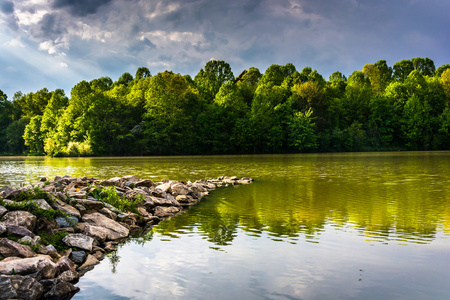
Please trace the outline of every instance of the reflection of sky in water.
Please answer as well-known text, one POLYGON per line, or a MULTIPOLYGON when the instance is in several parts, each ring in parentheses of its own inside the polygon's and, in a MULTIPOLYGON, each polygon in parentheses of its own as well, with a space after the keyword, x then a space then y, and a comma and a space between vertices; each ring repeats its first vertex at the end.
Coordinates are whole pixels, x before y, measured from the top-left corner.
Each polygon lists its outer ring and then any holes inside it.
POLYGON ((369 243, 352 232, 345 232, 328 227, 321 233, 318 243, 309 243, 301 241, 296 244, 274 242, 264 232, 261 238, 255 238, 245 234, 239 230, 231 246, 221 246, 219 251, 213 249, 217 246, 206 241, 198 234, 181 235, 167 242, 167 237, 155 233, 152 240, 143 246, 135 243, 128 244, 119 250, 120 261, 117 265, 115 275, 111 271, 112 266, 107 259, 83 277, 78 285, 82 290, 73 299, 92 299, 95 295, 108 299, 119 299, 123 297, 135 299, 329 299, 446 299, 450 294, 446 276, 442 276, 450 266, 447 255, 450 248, 447 240, 439 240, 427 245, 418 245, 411 247, 393 243, 388 246, 380 243, 369 243))

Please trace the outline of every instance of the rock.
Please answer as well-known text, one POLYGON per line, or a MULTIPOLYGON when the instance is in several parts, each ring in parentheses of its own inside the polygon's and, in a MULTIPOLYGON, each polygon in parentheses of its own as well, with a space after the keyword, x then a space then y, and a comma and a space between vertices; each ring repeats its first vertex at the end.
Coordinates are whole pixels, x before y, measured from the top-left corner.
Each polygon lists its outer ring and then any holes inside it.
POLYGON ((36 203, 36 204, 40 209, 47 210, 52 209, 52 208, 48 203, 46 200, 42 199, 38 199, 36 200, 30 200, 28 201, 32 203, 36 203))
POLYGON ((158 189, 164 192, 168 192, 171 186, 170 182, 166 182, 168 183, 164 183, 156 186, 155 189, 155 190, 158 189))
POLYGON ((157 206, 154 211, 154 215, 161 218, 162 217, 166 217, 173 216, 174 214, 179 212, 180 210, 179 208, 171 206, 169 207, 161 206, 157 206))
POLYGON ((102 227, 88 224, 85 227, 84 233, 87 235, 92 237, 97 240, 101 242, 104 242, 108 236, 109 232, 109 229, 102 227))
POLYGON ((73 262, 77 264, 83 264, 86 258, 86 252, 84 251, 72 251, 71 255, 70 253, 70 258, 73 262))
POLYGON ((141 180, 134 183, 135 187, 147 187, 149 188, 155 186, 155 184, 152 180, 146 179, 145 180, 141 180))
POLYGON ((57 278, 63 281, 68 282, 77 282, 79 278, 79 274, 76 271, 72 270, 67 270, 60 274, 57 278))
POLYGON ((103 208, 103 203, 100 201, 84 199, 75 199, 71 201, 71 203, 72 205, 79 204, 83 205, 87 210, 99 210, 103 208))
POLYGON ((67 191, 67 194, 71 197, 77 198, 80 199, 86 198, 87 194, 86 191, 78 191, 74 190, 76 191, 67 191))
POLYGON ((58 225, 63 228, 71 227, 75 226, 78 222, 78 218, 74 217, 75 216, 71 216, 66 218, 60 217, 56 218, 55 220, 58 225))
POLYGON ((52 282, 53 282, 52 287, 48 292, 44 294, 44 298, 47 299, 68 299, 73 298, 71 297, 81 289, 77 287, 66 281, 64 281, 60 279, 53 279, 52 282))
POLYGON ((135 183, 141 180, 136 176, 134 175, 127 175, 123 177, 122 176, 122 181, 124 182, 128 182, 135 183))
POLYGON ((34 246, 36 246, 38 241, 41 239, 39 238, 41 237, 37 237, 38 239, 39 240, 37 241, 29 236, 25 236, 21 238, 18 242, 22 244, 28 244, 34 246))
POLYGON ((106 238, 109 240, 113 240, 126 237, 129 235, 129 230, 115 221, 99 213, 93 213, 91 214, 85 214, 82 219, 85 222, 90 223, 90 224, 108 229, 106 238))
POLYGON ((0 254, 4 256, 5 257, 20 257, 24 258, 33 257, 36 255, 32 249, 29 246, 18 243, 10 240, 6 238, 1 238, 0 241, 0 254))
POLYGON ((40 231, 52 232, 58 225, 55 220, 49 220, 41 218, 40 217, 37 221, 37 223, 35 231, 39 232, 40 231))
POLYGON ((43 255, 38 256, 29 258, 17 259, 9 261, 4 261, 6 260, 0 262, 0 274, 10 275, 14 274, 23 275, 37 273, 43 278, 52 278, 56 275, 57 267, 52 261, 49 256, 43 255))
POLYGON ((197 203, 197 199, 196 201, 192 196, 188 195, 178 195, 176 198, 176 199, 182 206, 186 206, 195 205, 193 204, 197 203))
POLYGON ((92 247, 94 240, 93 238, 80 233, 75 233, 77 234, 68 234, 62 241, 67 245, 71 247, 75 247, 89 251, 92 251, 92 247))
POLYGON ((40 299, 44 291, 43 287, 35 278, 16 275, 9 276, 7 275, 0 275, 0 300, 13 299, 28 299, 32 300, 36 299, 40 299))
POLYGON ((22 226, 30 230, 30 231, 34 231, 36 225, 37 219, 35 216, 30 213, 26 211, 11 211, 7 213, 3 216, 2 220, 7 226, 9 225, 13 225, 22 226))
POLYGON ((70 205, 65 203, 62 201, 58 199, 56 199, 56 203, 53 204, 54 208, 62 211, 69 215, 73 216, 79 219, 81 219, 81 215, 79 211, 70 205))
POLYGON ((5 208, 5 207, 0 205, 0 218, 7 212, 9 211, 5 208))
POLYGON ((170 193, 171 192, 173 196, 182 195, 186 195, 190 192, 187 186, 183 184, 179 183, 175 183, 177 184, 172 185, 170 189, 170 193))
POLYGON ((19 195, 21 191, 20 189, 14 189, 13 187, 9 186, 4 186, 4 187, 0 189, 0 196, 1 196, 5 199, 13 199, 19 195))
POLYGON ((35 237, 35 234, 26 228, 22 226, 12 225, 8 225, 7 228, 7 233, 11 234, 13 236, 21 238, 22 237, 27 236, 33 238, 35 237))
POLYGON ((123 179, 119 177, 115 177, 107 180, 102 181, 101 184, 101 185, 106 186, 121 186, 122 180, 123 179))
POLYGON ((45 247, 47 251, 52 252, 57 252, 57 249, 52 245, 48 245, 45 247))
POLYGON ((68 258, 69 257, 63 256, 58 260, 56 264, 58 273, 62 273, 69 270, 75 271, 76 267, 73 261, 68 258))
POLYGON ((83 265, 79 267, 79 269, 83 269, 97 264, 99 263, 99 260, 95 257, 93 255, 89 254, 86 259, 86 260, 83 264, 83 265))
POLYGON ((105 207, 99 210, 98 211, 98 212, 111 219, 115 221, 117 218, 117 214, 108 209, 108 208, 105 207))
POLYGON ((7 231, 7 227, 6 224, 2 223, 0 223, 0 235, 7 231))

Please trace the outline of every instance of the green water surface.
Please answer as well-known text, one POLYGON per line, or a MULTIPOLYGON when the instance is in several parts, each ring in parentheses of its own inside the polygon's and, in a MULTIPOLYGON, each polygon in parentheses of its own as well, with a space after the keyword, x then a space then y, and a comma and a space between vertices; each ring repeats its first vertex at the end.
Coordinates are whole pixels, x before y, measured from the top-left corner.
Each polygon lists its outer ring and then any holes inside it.
POLYGON ((255 178, 254 184, 220 189, 213 192, 192 209, 183 214, 161 223, 143 236, 128 241, 83 277, 77 285, 82 289, 73 299, 431 299, 450 299, 450 168, 450 152, 397 152, 393 153, 367 153, 186 157, 116 158, 0 158, 0 186, 33 182, 42 177, 52 178, 57 175, 69 175, 73 177, 92 176, 100 179, 131 174, 157 181, 166 178, 177 180, 192 180, 223 175, 248 176, 255 178))

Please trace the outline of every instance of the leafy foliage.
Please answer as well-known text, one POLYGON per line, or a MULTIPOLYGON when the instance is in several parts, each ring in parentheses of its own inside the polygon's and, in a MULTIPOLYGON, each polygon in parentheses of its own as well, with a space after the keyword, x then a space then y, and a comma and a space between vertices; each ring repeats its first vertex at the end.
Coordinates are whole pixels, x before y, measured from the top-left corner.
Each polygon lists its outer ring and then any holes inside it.
POLYGON ((235 78, 228 63, 220 60, 210 60, 193 79, 189 76, 166 71, 153 76, 146 67, 139 67, 134 78, 130 73, 125 73, 114 83, 108 76, 78 83, 72 88, 69 99, 60 89, 51 92, 46 89, 24 95, 18 91, 11 102, 0 90, 0 154, 44 154, 50 156, 211 154, 260 153, 315 151, 340 151, 449 149, 448 135, 448 111, 450 107, 450 65, 446 64, 436 69, 431 59, 418 57, 399 61, 392 66, 381 60, 353 72, 348 78, 338 71, 333 73, 327 81, 315 70, 307 66, 299 73, 293 64, 269 66, 263 74, 253 66, 235 78))

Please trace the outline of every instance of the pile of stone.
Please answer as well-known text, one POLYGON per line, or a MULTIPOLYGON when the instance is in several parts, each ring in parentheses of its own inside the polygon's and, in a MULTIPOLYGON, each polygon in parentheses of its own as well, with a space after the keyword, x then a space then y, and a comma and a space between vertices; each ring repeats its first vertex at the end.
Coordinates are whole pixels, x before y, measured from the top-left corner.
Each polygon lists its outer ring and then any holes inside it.
POLYGON ((117 245, 135 231, 147 229, 165 219, 180 213, 196 203, 216 187, 252 183, 252 178, 225 177, 209 180, 199 180, 195 182, 184 182, 165 180, 157 182, 132 176, 118 177, 105 180, 97 180, 89 177, 77 178, 56 176, 54 180, 49 181, 44 177, 38 183, 16 189, 8 186, 0 188, 0 200, 5 206, 0 205, 0 299, 70 299, 80 288, 73 286, 83 274, 91 269, 103 259, 105 254, 116 249, 117 245), (21 193, 37 188, 48 193, 52 201, 41 199, 25 200, 34 202, 43 210, 60 210, 67 216, 54 219, 38 218, 29 212, 20 210, 8 211, 8 204, 14 204, 21 193), (92 191, 109 187, 114 189, 119 196, 131 199, 140 199, 136 212, 122 211, 92 196, 92 191), (43 245, 38 232, 53 234, 60 232, 68 233, 62 240, 67 249, 59 253, 53 244, 43 245))

